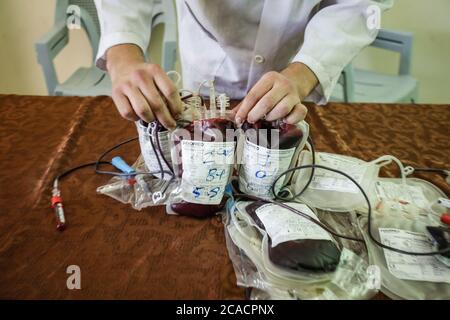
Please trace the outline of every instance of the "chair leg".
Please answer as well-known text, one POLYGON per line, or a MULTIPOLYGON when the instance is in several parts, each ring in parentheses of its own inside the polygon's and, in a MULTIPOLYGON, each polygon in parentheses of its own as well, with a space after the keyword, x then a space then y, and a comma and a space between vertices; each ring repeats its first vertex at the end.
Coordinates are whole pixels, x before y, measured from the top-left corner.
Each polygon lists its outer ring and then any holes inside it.
POLYGON ((416 86, 413 91, 411 97, 411 103, 413 104, 417 104, 419 93, 418 86, 416 86))

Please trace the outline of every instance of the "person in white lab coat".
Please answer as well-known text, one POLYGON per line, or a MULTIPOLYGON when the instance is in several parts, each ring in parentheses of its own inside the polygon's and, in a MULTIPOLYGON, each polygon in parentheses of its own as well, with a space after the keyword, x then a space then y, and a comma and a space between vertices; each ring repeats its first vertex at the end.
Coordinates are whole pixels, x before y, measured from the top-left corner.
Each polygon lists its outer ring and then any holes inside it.
MULTIPOLYGON (((288 123, 297 123, 305 118, 308 109, 301 102, 308 98, 319 104, 326 103, 343 69, 361 50, 375 39, 378 30, 369 23, 375 11, 380 12, 390 7, 394 0, 176 0, 180 53, 184 88, 196 90, 202 81, 213 79, 217 90, 242 101, 234 110, 236 122, 283 119, 288 123)), ((121 115, 128 120, 142 119, 149 122, 157 118, 166 128, 174 127, 176 115, 181 111, 181 101, 175 86, 160 66, 145 59, 144 54, 149 43, 151 30, 150 22, 154 0, 96 0, 101 29, 101 37, 96 64, 109 72, 113 85, 112 97, 121 115)))

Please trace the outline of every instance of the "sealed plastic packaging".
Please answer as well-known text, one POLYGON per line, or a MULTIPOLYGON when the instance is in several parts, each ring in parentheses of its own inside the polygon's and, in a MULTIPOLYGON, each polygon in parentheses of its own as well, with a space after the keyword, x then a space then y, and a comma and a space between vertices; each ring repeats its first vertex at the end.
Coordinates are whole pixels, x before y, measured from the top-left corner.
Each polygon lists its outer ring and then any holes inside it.
MULTIPOLYGON (((364 256, 357 254, 364 251, 363 244, 356 244, 357 250, 353 251, 353 247, 347 248, 344 243, 335 240, 327 232, 318 230, 316 225, 302 217, 294 216, 288 218, 287 212, 281 213, 281 219, 277 219, 278 209, 270 214, 266 207, 254 202, 240 202, 234 203, 230 201, 227 207, 228 214, 224 219, 228 252, 236 273, 238 285, 256 289, 252 295, 252 299, 364 299, 372 297, 377 291, 364 256), (253 210, 258 216, 261 222, 266 221, 264 229, 256 222, 251 217, 253 210), (272 250, 284 243, 291 243, 292 248, 286 245, 279 247, 277 254, 272 250), (268 225, 266 217, 272 216, 268 225), (298 222, 297 217, 305 220, 298 222), (282 224, 288 228, 279 228, 282 224), (263 211, 256 212, 259 207, 263 211), (336 251, 333 247, 340 248, 336 251), (327 252, 332 254, 327 257, 327 252)), ((343 217, 353 219, 353 217, 342 214, 340 220, 334 220, 329 212, 318 219, 326 218, 331 225, 337 224, 339 228, 348 229, 349 225, 339 226, 344 221, 343 217)), ((290 204, 317 219, 313 211, 301 204, 290 204)))
POLYGON ((172 158, 175 174, 179 182, 178 186, 171 194, 170 202, 167 206, 167 213, 204 218, 214 215, 223 208, 226 201, 224 197, 226 187, 231 177, 235 158, 235 126, 231 116, 226 108, 228 101, 222 94, 219 98, 219 109, 216 108, 215 100, 208 111, 205 107, 189 112, 188 116, 182 117, 177 128, 171 133, 172 149, 172 158))
MULTIPOLYGON (((252 124, 245 122, 242 126, 242 133, 239 139, 238 150, 238 173, 239 189, 244 193, 257 196, 264 198, 273 198, 272 189, 272 185, 281 173, 295 165, 299 153, 303 148, 309 135, 309 126, 303 121, 295 125, 286 123, 281 120, 273 121, 268 121, 262 120, 252 124)), ((290 175, 286 175, 284 179, 280 179, 274 187, 275 192, 278 193, 281 189, 289 181, 290 175)))
MULTIPOLYGON (((379 247, 370 237, 368 233, 368 216, 361 216, 358 221, 360 229, 364 235, 369 252, 370 262, 380 268, 382 283, 381 291, 392 299, 450 299, 450 268, 434 256, 418 256, 399 253, 379 247)), ((387 206, 383 211, 375 210, 372 214, 372 233, 375 239, 385 245, 410 252, 431 252, 435 251, 427 233, 427 226, 434 225, 429 218, 419 214, 394 209, 389 211, 387 206)))
MULTIPOLYGON (((134 209, 139 210, 151 206, 164 204, 167 199, 167 196, 175 186, 168 181, 159 179, 150 174, 140 174, 135 176, 123 177, 115 176, 106 184, 97 188, 97 193, 106 195, 122 203, 131 205, 134 209)), ((132 166, 136 172, 148 172, 142 156, 141 155, 132 166)))
MULTIPOLYGON (((344 212, 356 210, 363 212, 367 211, 367 204, 363 196, 357 186, 348 178, 340 174, 319 168, 315 168, 313 178, 308 188, 299 196, 299 200, 317 208, 339 212, 344 212)), ((380 167, 387 165, 393 161, 400 165, 402 164, 395 158, 390 156, 383 156, 370 162, 367 162, 356 158, 342 155, 320 152, 316 152, 316 164, 320 165, 341 171, 347 174, 355 180, 363 189, 373 204, 376 199, 375 184, 378 178, 380 167)), ((311 168, 306 168, 295 172, 292 181, 292 193, 296 194, 304 188, 311 174, 311 168)), ((312 155, 310 151, 302 151, 299 157, 298 166, 310 165, 312 162, 312 155)))
POLYGON ((401 179, 395 178, 379 178, 376 182, 376 200, 375 207, 380 213, 385 211, 394 212, 417 216, 430 220, 430 223, 439 223, 441 215, 446 213, 447 209, 440 203, 440 199, 445 199, 447 198, 444 192, 431 183, 422 179, 414 178, 401 179))

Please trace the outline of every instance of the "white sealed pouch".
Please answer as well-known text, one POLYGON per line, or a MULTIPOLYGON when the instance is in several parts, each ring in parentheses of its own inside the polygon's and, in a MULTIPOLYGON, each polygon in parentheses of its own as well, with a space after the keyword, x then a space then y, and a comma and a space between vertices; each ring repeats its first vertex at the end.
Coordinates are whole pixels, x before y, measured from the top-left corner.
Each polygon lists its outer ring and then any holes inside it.
MULTIPOLYGON (((306 169, 297 170, 294 174, 290 188, 293 194, 297 194, 304 190, 302 194, 298 196, 299 200, 309 205, 320 209, 338 212, 344 212, 367 209, 367 202, 358 186, 344 175, 321 168, 315 168, 312 180, 308 187, 304 189, 311 176, 312 168, 304 168, 306 169)), ((378 178, 380 167, 388 164, 394 161, 401 166, 401 164, 396 158, 389 156, 383 156, 372 161, 368 162, 353 157, 322 152, 315 152, 315 164, 338 170, 348 175, 358 183, 365 192, 372 204, 376 199, 375 184, 378 178)), ((300 154, 297 166, 312 165, 312 152, 304 150, 300 154)))
MULTIPOLYGON (((288 210, 280 207, 275 211, 270 211, 272 204, 264 204, 257 202, 239 202, 228 209, 230 217, 226 225, 227 245, 236 273, 238 285, 260 289, 254 292, 264 292, 265 296, 252 296, 256 299, 268 298, 273 299, 359 299, 368 298, 377 292, 376 288, 370 285, 367 263, 364 259, 345 247, 341 250, 336 242, 325 230, 319 231, 320 227, 288 210)), ((289 204, 317 220, 315 213, 306 206, 298 203, 289 204)))
MULTIPOLYGON (((299 152, 303 149, 307 140, 309 133, 309 125, 304 121, 297 124, 288 124, 280 120, 274 121, 268 121, 262 120, 252 124, 246 122, 242 125, 237 150, 238 175, 239 189, 244 193, 261 197, 267 199, 273 198, 272 185, 281 173, 294 166, 297 160, 299 152)), ((274 188, 277 194, 289 181, 291 175, 287 175, 278 181, 274 188)))
POLYGON ((169 135, 169 131, 163 127, 160 123, 156 121, 149 123, 144 122, 143 120, 135 121, 138 133, 141 153, 149 172, 155 172, 155 176, 160 179, 171 180, 173 176, 168 172, 171 172, 172 165, 169 135))
MULTIPOLYGON (((368 250, 370 263, 379 267, 381 274, 381 291, 392 299, 413 299, 417 300, 432 299, 450 299, 450 268, 446 265, 436 256, 431 255, 421 256, 395 252, 389 249, 382 248, 373 241, 368 232, 368 215, 361 215, 358 221, 360 229, 365 237, 368 250)), ((372 214, 372 222, 371 229, 373 237, 384 245, 409 252, 424 253, 436 252, 427 230, 427 226, 436 226, 429 219, 420 215, 400 210, 385 210, 381 211, 375 210, 372 214)))

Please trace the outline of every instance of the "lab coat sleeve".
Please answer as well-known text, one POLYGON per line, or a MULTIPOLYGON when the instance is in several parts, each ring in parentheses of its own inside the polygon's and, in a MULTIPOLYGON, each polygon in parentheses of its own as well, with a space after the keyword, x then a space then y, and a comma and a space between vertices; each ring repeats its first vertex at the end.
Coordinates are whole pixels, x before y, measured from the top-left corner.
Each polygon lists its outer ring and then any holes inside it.
POLYGON ((96 65, 101 69, 106 70, 106 58, 105 53, 111 47, 120 44, 128 43, 138 45, 145 55, 150 41, 152 12, 153 8, 153 0, 148 0, 144 1, 140 0, 95 0, 95 4, 97 9, 101 32, 100 42, 96 58, 96 65))
POLYGON ((370 6, 374 5, 379 7, 381 12, 391 7, 394 0, 334 0, 328 5, 318 11, 309 22, 306 28, 304 37, 304 42, 298 54, 294 57, 293 62, 301 62, 307 65, 315 74, 319 81, 319 85, 315 88, 307 98, 318 104, 323 104, 327 103, 344 67, 366 46, 373 42, 378 34, 378 29, 368 27, 368 19, 374 12, 370 10, 370 6))

